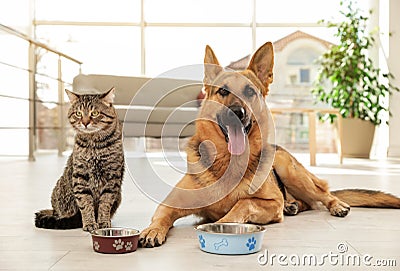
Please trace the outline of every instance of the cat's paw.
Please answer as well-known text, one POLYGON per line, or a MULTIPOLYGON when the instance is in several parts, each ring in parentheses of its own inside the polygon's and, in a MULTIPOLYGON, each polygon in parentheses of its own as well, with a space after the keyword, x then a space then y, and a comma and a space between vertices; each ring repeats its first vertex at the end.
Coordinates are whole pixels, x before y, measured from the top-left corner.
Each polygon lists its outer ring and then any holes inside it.
POLYGON ((98 225, 100 229, 103 228, 110 228, 111 226, 111 221, 107 221, 105 222, 99 222, 99 223, 98 225))
POLYGON ((99 225, 96 223, 91 223, 83 225, 83 230, 86 231, 90 232, 99 228, 99 225))

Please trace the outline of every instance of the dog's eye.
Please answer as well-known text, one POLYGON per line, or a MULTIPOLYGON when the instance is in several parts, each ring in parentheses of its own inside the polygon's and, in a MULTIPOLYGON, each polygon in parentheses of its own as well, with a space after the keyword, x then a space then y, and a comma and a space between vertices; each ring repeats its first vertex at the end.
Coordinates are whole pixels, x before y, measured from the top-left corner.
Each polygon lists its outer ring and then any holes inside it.
POLYGON ((230 92, 226 87, 222 87, 218 89, 217 93, 224 97, 228 95, 229 95, 230 92))
POLYGON ((249 98, 255 95, 256 94, 255 90, 251 87, 250 86, 246 86, 246 87, 243 93, 245 96, 249 98))
POLYGON ((228 95, 229 95, 230 91, 225 87, 220 87, 222 88, 219 88, 217 92, 215 93, 217 93, 224 97, 228 95))

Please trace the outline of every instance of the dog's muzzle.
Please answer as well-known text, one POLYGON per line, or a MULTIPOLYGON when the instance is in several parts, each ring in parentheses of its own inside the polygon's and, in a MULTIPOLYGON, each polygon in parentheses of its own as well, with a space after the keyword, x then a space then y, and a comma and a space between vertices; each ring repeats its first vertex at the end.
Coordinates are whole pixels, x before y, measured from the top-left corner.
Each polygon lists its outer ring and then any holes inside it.
POLYGON ((246 137, 250 130, 252 126, 252 122, 245 109, 241 106, 237 105, 233 105, 228 108, 224 108, 219 115, 217 113, 217 121, 219 126, 225 137, 225 139, 228 144, 228 151, 233 155, 241 155, 245 151, 246 141, 246 137))

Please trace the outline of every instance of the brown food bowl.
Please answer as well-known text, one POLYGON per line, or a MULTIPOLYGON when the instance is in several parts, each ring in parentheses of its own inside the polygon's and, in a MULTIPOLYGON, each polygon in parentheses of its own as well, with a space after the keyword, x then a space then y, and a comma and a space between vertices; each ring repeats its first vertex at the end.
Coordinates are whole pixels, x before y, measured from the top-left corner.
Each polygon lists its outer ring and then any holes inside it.
POLYGON ((140 234, 139 230, 126 228, 105 228, 101 229, 98 229, 91 232, 92 238, 93 248, 95 252, 111 254, 116 254, 127 253, 131 252, 136 251, 138 244, 139 234, 140 234))

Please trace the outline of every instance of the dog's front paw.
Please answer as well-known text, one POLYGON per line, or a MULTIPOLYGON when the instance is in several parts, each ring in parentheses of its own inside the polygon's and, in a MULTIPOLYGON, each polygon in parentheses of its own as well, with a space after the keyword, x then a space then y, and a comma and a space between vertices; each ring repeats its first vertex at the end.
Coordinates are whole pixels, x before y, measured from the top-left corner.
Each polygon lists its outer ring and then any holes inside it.
POLYGON ((286 215, 293 216, 298 214, 299 210, 299 206, 298 202, 295 201, 290 203, 289 202, 285 202, 284 207, 284 214, 286 215))
POLYGON ((96 223, 91 223, 83 225, 83 230, 86 231, 90 232, 99 228, 99 225, 96 223))
POLYGON ((340 202, 332 206, 331 207, 329 210, 331 214, 331 215, 339 217, 343 217, 347 216, 350 211, 350 206, 347 204, 343 202, 340 202))
POLYGON ((157 247, 161 245, 166 241, 166 237, 168 230, 163 230, 162 228, 154 227, 151 226, 141 232, 139 239, 139 246, 149 248, 157 247))

